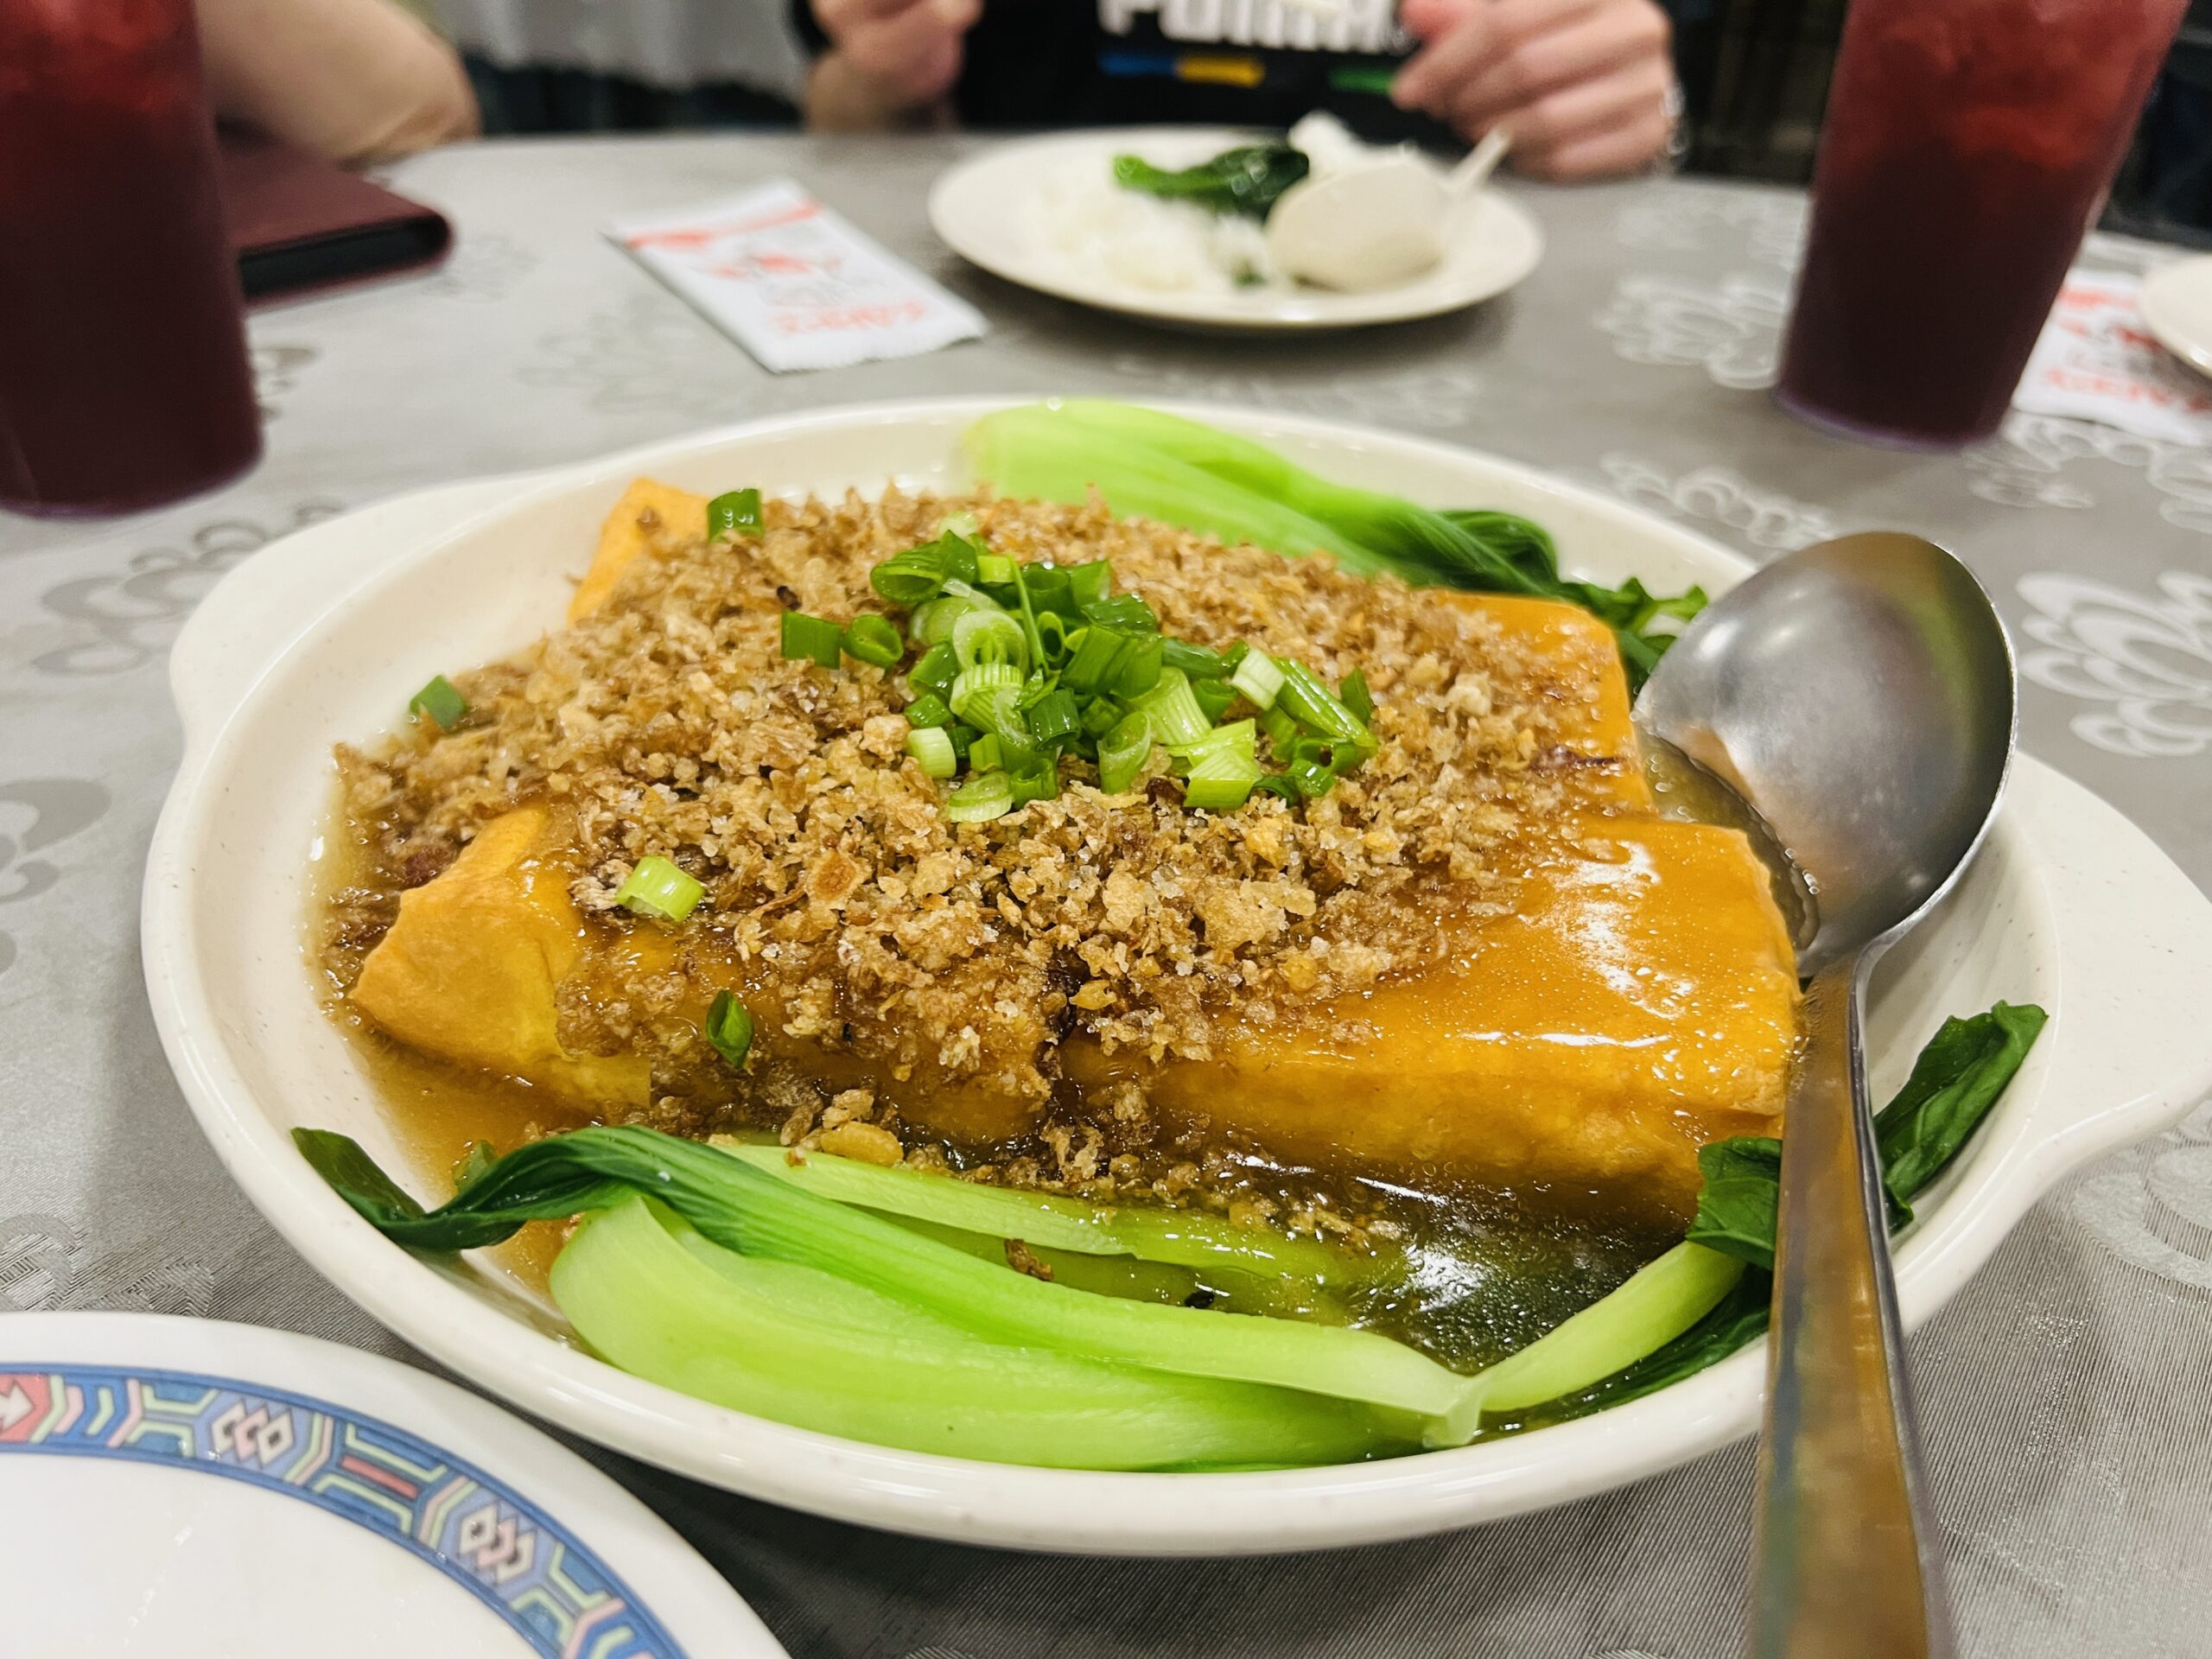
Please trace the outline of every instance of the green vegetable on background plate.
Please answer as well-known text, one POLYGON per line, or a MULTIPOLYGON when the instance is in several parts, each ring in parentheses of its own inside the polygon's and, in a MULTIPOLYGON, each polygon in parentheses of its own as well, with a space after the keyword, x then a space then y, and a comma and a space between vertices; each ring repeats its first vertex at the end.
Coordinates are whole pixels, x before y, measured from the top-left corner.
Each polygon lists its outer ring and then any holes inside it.
POLYGON ((1113 165, 1115 178, 1122 187, 1162 198, 1192 201, 1217 213, 1236 213, 1264 219, 1282 193, 1307 176, 1311 164, 1306 154, 1281 143, 1235 147, 1193 166, 1179 169, 1161 169, 1129 153, 1116 156, 1113 165))
MULTIPOLYGON (((1332 1309, 1332 1287, 1389 1279, 1408 1263, 1235 1225, 1203 1212, 1096 1205, 810 1154, 795 1165, 780 1147, 702 1145, 638 1128, 592 1128, 550 1136, 486 1164, 453 1200, 428 1213, 342 1134, 295 1130, 301 1152, 354 1210, 400 1244, 441 1252, 497 1244, 529 1221, 586 1217, 553 1267, 553 1295, 583 1338, 612 1363, 669 1387, 779 1421, 883 1444, 1014 1462, 1093 1468, 1230 1468, 1339 1461, 1433 1446, 1574 1416, 1651 1391, 1731 1354, 1764 1331, 1773 1243, 1775 1142, 1741 1139, 1704 1149, 1707 1189, 1688 1238, 1523 1349, 1472 1376, 1457 1374, 1386 1335, 1304 1317, 1226 1312, 1255 1280, 1305 1287, 1276 1306, 1332 1309), (1229 1304, 1161 1305, 1162 1269, 1228 1281, 1229 1304), (1033 1277, 1033 1242, 1091 1265, 1082 1286, 1033 1277)), ((2000 1004, 1986 1014, 1947 1022, 1877 1122, 1885 1173, 1901 1206, 1936 1177, 1993 1106, 2044 1023, 2040 1009, 2000 1004)))
POLYGON ((1255 442, 1177 416, 1113 402, 1071 400, 1002 410, 977 420, 964 438, 976 477, 1006 494, 1080 504, 1094 486, 1116 513, 1141 516, 1294 556, 1327 551, 1343 569, 1367 576, 1389 572, 1409 583, 1559 600, 1591 611, 1614 629, 1632 690, 1640 686, 1680 628, 1707 603, 1700 588, 1671 596, 1653 595, 1634 577, 1614 588, 1562 577, 1552 539, 1541 527, 1518 515, 1489 511, 1435 511, 1388 494, 1325 480, 1255 442))

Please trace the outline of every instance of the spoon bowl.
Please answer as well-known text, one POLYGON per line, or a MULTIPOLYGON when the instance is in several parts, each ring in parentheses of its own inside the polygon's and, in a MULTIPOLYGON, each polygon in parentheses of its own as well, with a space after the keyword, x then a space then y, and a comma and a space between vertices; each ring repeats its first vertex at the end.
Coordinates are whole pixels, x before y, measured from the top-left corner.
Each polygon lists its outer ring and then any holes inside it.
POLYGON ((1898 532, 1872 532, 1834 540, 1770 564, 1707 609, 1660 661, 1636 706, 1638 723, 1738 793, 1796 868, 1813 915, 1802 950, 1803 1041, 1785 1104, 1750 1619, 1751 1659, 1940 1659, 1954 1651, 1939 1556, 1928 1513, 1887 1245, 1887 1208, 1868 1099, 1862 1029, 1864 988, 1872 964, 1958 880, 1993 823, 2012 752, 2016 699, 2012 656, 1994 607, 1964 565, 1930 542, 1898 532))
POLYGON ((1871 531, 1836 539, 1768 564, 1707 609, 1661 660, 1637 702, 1637 721, 1717 778, 1754 809, 1804 877, 1818 925, 1799 952, 1806 977, 1915 921, 1963 870, 1993 818, 2012 753, 2015 705, 2011 649, 1993 605, 1970 571, 1936 544, 1903 532, 1871 531))
POLYGON ((1300 280, 1342 292, 1364 292, 1410 280, 1441 263, 1456 220, 1507 150, 1505 134, 1491 133, 1447 174, 1408 146, 1380 151, 1360 144, 1319 117, 1308 117, 1292 130, 1291 142, 1312 156, 1316 171, 1282 194, 1268 213, 1265 232, 1270 258, 1279 269, 1300 280))

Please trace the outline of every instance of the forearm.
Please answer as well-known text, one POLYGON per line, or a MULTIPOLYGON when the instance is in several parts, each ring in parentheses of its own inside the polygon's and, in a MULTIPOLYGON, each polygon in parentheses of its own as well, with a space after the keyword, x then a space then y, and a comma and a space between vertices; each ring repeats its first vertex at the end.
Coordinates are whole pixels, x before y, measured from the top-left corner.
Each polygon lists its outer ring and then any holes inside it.
POLYGON ((218 114, 252 124, 278 138, 334 160, 352 162, 381 160, 475 135, 479 124, 474 99, 456 54, 423 24, 389 0, 198 0, 198 16, 211 100, 218 114))

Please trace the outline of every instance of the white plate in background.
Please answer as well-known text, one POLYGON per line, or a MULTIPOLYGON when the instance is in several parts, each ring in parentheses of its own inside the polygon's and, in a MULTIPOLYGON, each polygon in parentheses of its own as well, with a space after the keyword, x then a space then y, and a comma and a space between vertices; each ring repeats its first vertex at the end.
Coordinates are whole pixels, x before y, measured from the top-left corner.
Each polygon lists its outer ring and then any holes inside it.
MULTIPOLYGON (((1627 1484, 1751 1433, 1758 1421, 1764 1363, 1756 1348, 1649 1396, 1579 1421, 1465 1447, 1344 1466, 1218 1475, 1059 1471, 901 1452, 783 1426, 690 1398, 615 1370, 561 1339, 557 1313, 473 1261, 410 1255, 353 1215, 298 1155, 288 1135, 296 1125, 343 1130, 395 1173, 413 1170, 357 1052, 319 1005, 301 942, 316 877, 308 855, 330 806, 331 746, 391 727, 410 691, 435 674, 501 657, 557 626, 611 502, 639 474, 707 493, 749 484, 781 493, 964 486, 960 434, 1005 397, 866 405, 775 417, 532 476, 453 486, 368 507, 276 542, 233 569, 194 613, 170 657, 187 748, 150 849, 143 911, 147 988, 168 1058, 206 1135, 253 1203, 315 1267, 408 1340, 522 1408, 633 1456, 737 1491, 845 1520, 970 1542, 1097 1553, 1206 1554, 1326 1548, 1432 1533, 1531 1510, 1627 1484)), ((1870 1007, 1870 1071, 1878 1098, 1896 1088, 1945 1014, 1978 1013, 1999 998, 2040 1002, 2053 1016, 2019 1077, 1899 1240, 1897 1282, 1905 1325, 1923 1321, 1974 1272, 2043 1193, 2091 1159, 2170 1127, 2212 1086, 2201 987, 2212 982, 2212 905, 2139 830, 2079 786, 2024 756, 1986 850, 1947 902, 1880 965, 1870 1007)), ((1704 537, 1627 504, 1465 448, 1341 423, 1223 406, 1166 405, 1267 444, 1328 476, 1432 504, 1517 511, 1547 525, 1575 575, 1724 591, 1750 567, 1704 537)))
POLYGON ((786 1659, 783 1649, 718 1574, 639 1501, 539 1431, 449 1382, 379 1356, 263 1327, 140 1314, 24 1312, 0 1321, 0 1654, 48 1659, 786 1659))
POLYGON ((1135 152, 1157 166, 1185 167, 1264 136, 1237 129, 1159 127, 1084 131, 1002 142, 948 169, 935 181, 928 202, 931 222, 943 241, 970 262, 1005 280, 1078 303, 1161 322, 1215 330, 1287 331, 1344 328, 1430 317, 1469 307, 1503 292, 1528 276, 1541 259, 1544 240, 1536 222, 1520 205, 1494 188, 1484 188, 1468 207, 1439 266, 1408 282, 1370 292, 1338 293, 1318 288, 1262 288, 1221 293, 1151 289, 1076 265, 1039 244, 1034 227, 1035 203, 1072 168, 1094 167, 1108 179, 1115 156, 1135 152))
POLYGON ((2149 330, 2165 348, 2199 373, 2212 377, 2212 255, 2183 259, 2158 267, 2145 278, 2138 294, 2138 308, 2149 330))

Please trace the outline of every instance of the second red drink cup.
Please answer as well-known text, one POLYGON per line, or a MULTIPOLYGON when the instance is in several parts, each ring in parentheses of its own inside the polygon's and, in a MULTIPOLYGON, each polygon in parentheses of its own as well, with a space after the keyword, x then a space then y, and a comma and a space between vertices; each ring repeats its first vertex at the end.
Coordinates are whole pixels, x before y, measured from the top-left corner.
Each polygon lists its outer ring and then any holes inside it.
POLYGON ((2151 82, 2179 24, 2186 0, 1854 0, 1848 12, 1817 161, 1810 232, 1783 360, 1778 400, 1814 423, 1877 441, 1927 448, 1953 448, 1991 435, 2001 422, 2051 304, 2117 166, 2151 82))

